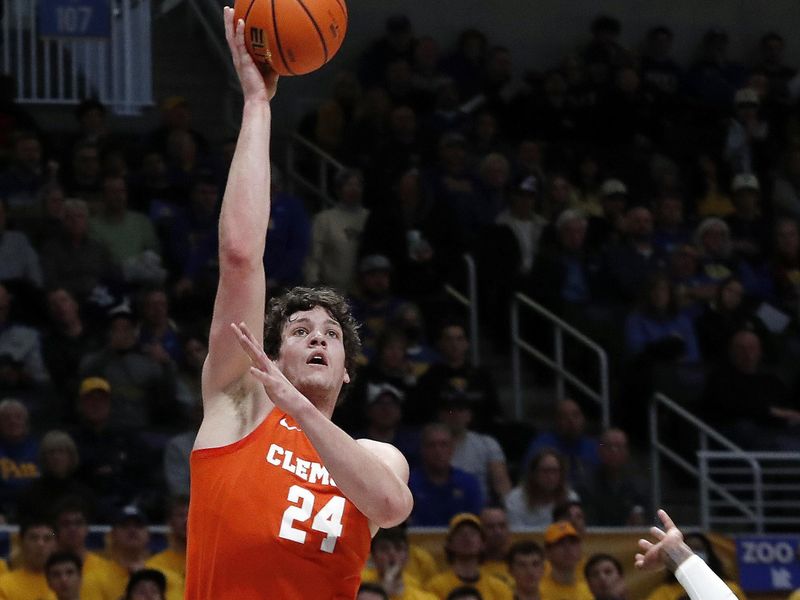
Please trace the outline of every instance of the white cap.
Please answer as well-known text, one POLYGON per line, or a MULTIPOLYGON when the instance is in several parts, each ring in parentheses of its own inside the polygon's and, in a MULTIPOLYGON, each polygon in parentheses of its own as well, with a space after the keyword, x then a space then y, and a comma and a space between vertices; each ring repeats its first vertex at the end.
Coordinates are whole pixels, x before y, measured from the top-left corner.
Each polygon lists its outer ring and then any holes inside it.
POLYGON ((760 102, 758 94, 753 88, 742 88, 737 91, 735 95, 734 102, 735 105, 758 105, 760 102))
POLYGON ((605 196, 616 195, 628 195, 628 189, 624 182, 618 179, 608 179, 602 183, 601 190, 601 195, 605 196))
POLYGON ((760 185, 756 176, 750 173, 740 173, 735 175, 732 181, 731 188, 734 193, 746 189, 760 191, 760 185))

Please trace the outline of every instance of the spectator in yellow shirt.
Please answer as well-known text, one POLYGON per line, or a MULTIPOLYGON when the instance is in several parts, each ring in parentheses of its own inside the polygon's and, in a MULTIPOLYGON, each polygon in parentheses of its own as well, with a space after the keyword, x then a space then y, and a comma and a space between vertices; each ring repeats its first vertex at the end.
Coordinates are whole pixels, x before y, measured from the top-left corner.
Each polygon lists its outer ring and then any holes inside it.
POLYGON ((81 600, 81 577, 82 563, 80 558, 71 551, 55 551, 48 559, 45 566, 45 575, 48 585, 58 600, 81 600))
POLYGON ((161 571, 168 570, 177 574, 185 582, 186 562, 187 524, 189 501, 189 496, 177 496, 171 499, 168 509, 168 524, 170 531, 168 548, 152 556, 147 562, 147 566, 161 571))
POLYGON ((409 555, 408 550, 409 546, 404 527, 399 526, 391 528, 378 530, 371 543, 371 558, 375 568, 366 568, 362 574, 362 582, 379 583, 386 592, 391 600, 436 600, 436 596, 424 591, 421 584, 407 569, 409 555))
POLYGON ((514 582, 514 600, 541 600, 540 583, 543 576, 545 559, 543 550, 536 542, 529 540, 523 540, 513 544, 508 553, 508 567, 514 582))
POLYGON ((92 574, 103 570, 109 562, 97 553, 89 551, 86 546, 86 541, 89 533, 88 516, 85 506, 78 498, 66 500, 56 508, 55 521, 56 544, 59 551, 72 553, 80 559, 82 565, 81 572, 81 596, 91 597, 90 582, 92 574))
POLYGON ((127 585, 124 600, 166 600, 167 579, 161 571, 149 568, 138 571, 131 575, 127 585))
POLYGON ((607 554, 599 553, 591 556, 586 563, 583 573, 595 600, 627 600, 628 596, 621 563, 614 557, 607 554))
POLYGON ((466 585, 476 588, 485 600, 513 600, 512 588, 482 568, 485 544, 485 537, 479 517, 471 513, 459 513, 451 519, 445 542, 445 552, 449 565, 449 569, 431 579, 426 585, 426 589, 442 600, 445 600, 454 589, 466 585))
POLYGON ((499 578, 513 588, 513 579, 509 571, 507 560, 507 555, 511 542, 511 534, 505 509, 500 506, 487 506, 480 512, 480 517, 485 539, 485 545, 483 567, 486 571, 499 578))
POLYGON ((44 572, 46 561, 55 550, 56 546, 55 536, 52 526, 44 519, 34 519, 20 525, 20 566, 0 576, 0 600, 27 600, 34 598, 45 600, 55 600, 56 597, 49 587, 44 572))
POLYGON ((543 577, 540 584, 541 600, 592 600, 592 595, 585 581, 580 578, 577 568, 582 558, 582 546, 581 539, 573 525, 567 521, 558 521, 547 528, 544 536, 546 557, 552 568, 543 577))

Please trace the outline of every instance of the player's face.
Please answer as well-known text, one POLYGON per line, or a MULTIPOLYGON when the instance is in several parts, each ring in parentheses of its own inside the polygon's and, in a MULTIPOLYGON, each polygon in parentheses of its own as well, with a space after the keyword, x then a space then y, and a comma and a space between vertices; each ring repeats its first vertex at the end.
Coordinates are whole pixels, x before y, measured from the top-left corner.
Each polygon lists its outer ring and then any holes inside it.
POLYGON ((520 591, 529 592, 538 589, 539 584, 544 572, 544 560, 542 556, 535 553, 529 554, 516 554, 509 568, 509 572, 514 579, 517 587, 520 591))
POLYGON ((56 594, 58 598, 77 598, 81 584, 81 575, 76 565, 71 562, 65 562, 51 566, 47 571, 46 576, 48 585, 56 594))
POLYGON ((284 375, 298 390, 309 398, 330 395, 337 397, 343 383, 348 383, 350 379, 345 366, 345 354, 342 327, 324 308, 317 306, 310 310, 297 312, 291 315, 284 327, 280 352, 276 364, 284 375))

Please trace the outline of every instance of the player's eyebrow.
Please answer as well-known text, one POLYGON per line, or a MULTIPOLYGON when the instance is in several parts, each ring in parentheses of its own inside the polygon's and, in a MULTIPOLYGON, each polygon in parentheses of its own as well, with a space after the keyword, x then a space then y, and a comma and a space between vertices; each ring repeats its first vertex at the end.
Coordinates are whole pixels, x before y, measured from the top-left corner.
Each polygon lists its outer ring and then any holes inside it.
MULTIPOLYGON (((296 324, 298 323, 309 324, 312 322, 310 318, 306 317, 299 317, 295 319, 289 317, 288 322, 290 324, 296 324)), ((341 328, 340 323, 336 320, 332 318, 328 318, 325 322, 326 324, 333 325, 337 327, 341 328)))

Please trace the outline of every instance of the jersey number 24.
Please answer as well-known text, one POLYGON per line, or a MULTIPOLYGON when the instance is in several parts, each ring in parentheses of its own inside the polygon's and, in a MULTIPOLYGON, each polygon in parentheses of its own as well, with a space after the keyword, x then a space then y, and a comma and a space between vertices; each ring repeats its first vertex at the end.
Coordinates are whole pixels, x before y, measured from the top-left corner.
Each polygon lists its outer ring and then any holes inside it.
MULTIPOLYGON (((284 511, 279 532, 279 537, 302 544, 306 542, 306 532, 293 526, 294 522, 305 522, 309 520, 314 512, 315 496, 309 490, 293 484, 289 489, 287 501, 298 504, 290 506, 284 511)), ((337 540, 342 535, 342 518, 346 500, 340 496, 334 496, 314 515, 311 525, 311 529, 326 534, 320 546, 320 550, 327 553, 333 553, 337 540)))

